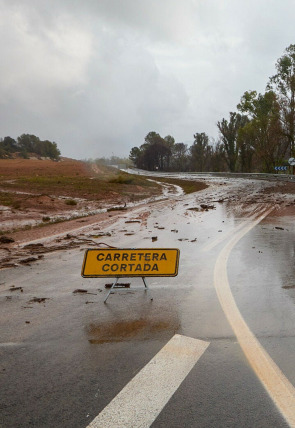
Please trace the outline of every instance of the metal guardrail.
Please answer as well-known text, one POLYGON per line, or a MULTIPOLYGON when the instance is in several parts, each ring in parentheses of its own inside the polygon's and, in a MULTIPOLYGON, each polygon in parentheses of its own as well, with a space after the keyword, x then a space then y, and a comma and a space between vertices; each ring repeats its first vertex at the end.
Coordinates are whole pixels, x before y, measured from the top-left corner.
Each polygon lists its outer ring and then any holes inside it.
POLYGON ((242 178, 257 179, 261 180, 282 181, 286 181, 295 182, 295 175, 287 174, 283 174, 251 173, 241 173, 218 172, 214 173, 189 173, 187 174, 192 174, 208 176, 217 177, 225 177, 229 178, 231 177, 242 178))
POLYGON ((188 178, 193 176, 198 177, 209 177, 240 178, 256 179, 260 180, 279 181, 295 182, 295 175, 287 174, 280 174, 258 173, 241 173, 219 172, 168 172, 150 171, 134 169, 134 173, 138 173, 144 175, 163 177, 163 176, 170 177, 178 177, 182 174, 185 174, 188 178))

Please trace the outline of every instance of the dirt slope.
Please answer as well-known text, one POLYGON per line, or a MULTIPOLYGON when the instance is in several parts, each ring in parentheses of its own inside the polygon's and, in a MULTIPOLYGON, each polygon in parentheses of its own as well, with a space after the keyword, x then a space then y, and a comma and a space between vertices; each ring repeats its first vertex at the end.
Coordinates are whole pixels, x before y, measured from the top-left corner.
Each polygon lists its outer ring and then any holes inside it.
POLYGON ((49 160, 27 159, 0 159, 0 233, 5 233, 46 223, 51 223, 99 213, 103 210, 116 206, 123 207, 129 203, 155 195, 160 194, 160 186, 150 182, 141 177, 125 174, 114 168, 64 158, 58 162, 49 160))

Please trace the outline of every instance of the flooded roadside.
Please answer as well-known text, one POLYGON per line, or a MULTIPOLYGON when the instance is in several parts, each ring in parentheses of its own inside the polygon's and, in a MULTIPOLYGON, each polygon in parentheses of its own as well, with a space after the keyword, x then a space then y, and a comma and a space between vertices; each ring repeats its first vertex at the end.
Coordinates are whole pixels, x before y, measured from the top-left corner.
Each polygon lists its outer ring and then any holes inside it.
MULTIPOLYGON (((211 182, 207 180, 208 188, 199 192, 195 193, 195 203, 186 203, 187 197, 181 195, 181 190, 178 186, 164 185, 165 196, 163 201, 154 198, 146 201, 137 206, 129 206, 124 210, 118 210, 109 211, 105 208, 98 214, 65 222, 13 233, 7 237, 14 241, 9 243, 2 242, 0 250, 0 268, 14 267, 22 263, 26 263, 26 259, 31 258, 27 263, 31 263, 35 260, 40 260, 43 255, 49 252, 79 247, 83 245, 94 246, 105 237, 104 229, 121 219, 126 221, 137 211, 139 216, 138 222, 145 226, 148 213, 147 207, 151 203, 168 205, 183 198, 186 218, 196 218, 219 207, 227 218, 254 215, 257 209, 262 206, 274 208, 275 217, 295 215, 295 183, 277 183, 262 181, 235 179, 218 179, 214 177, 211 182), (169 200, 164 199, 169 195, 169 200), (31 256, 37 256, 34 260, 31 256), (30 243, 35 245, 24 245, 30 243)), ((190 232, 189 221, 186 236, 178 236, 179 241, 185 240, 192 241, 197 239, 190 232)), ((135 233, 133 228, 126 228, 121 230, 127 235, 131 236, 135 233)), ((157 224, 154 229, 158 232, 166 226, 157 224)), ((222 223, 220 223, 218 233, 222 233, 222 223)), ((153 232, 154 241, 158 236, 153 232)))

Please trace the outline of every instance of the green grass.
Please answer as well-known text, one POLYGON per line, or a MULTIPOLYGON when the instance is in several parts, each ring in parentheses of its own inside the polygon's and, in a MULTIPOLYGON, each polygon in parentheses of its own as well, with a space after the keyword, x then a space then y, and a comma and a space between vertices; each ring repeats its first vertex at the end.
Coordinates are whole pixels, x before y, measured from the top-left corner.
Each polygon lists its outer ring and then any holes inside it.
MULTIPOLYGON (((147 189, 157 188, 158 186, 142 177, 122 173, 117 176, 101 178, 95 178, 76 176, 71 177, 61 176, 48 176, 22 177, 16 178, 13 182, 3 183, 6 188, 17 189, 27 189, 29 187, 31 192, 52 194, 60 196, 85 197, 90 199, 97 198, 103 198, 110 192, 115 192, 122 195, 125 192, 136 192, 137 190, 135 186, 140 186, 147 189)), ((9 198, 7 194, 6 198, 7 200, 6 204, 9 204, 9 198)))
POLYGON ((78 204, 77 203, 75 200, 71 199, 68 200, 67 199, 65 203, 70 206, 74 206, 78 204))
POLYGON ((110 207, 112 208, 108 208, 107 211, 107 212, 116 211, 123 211, 128 209, 125 207, 110 207))
POLYGON ((202 190, 203 190, 209 186, 203 182, 199 182, 191 180, 186 180, 175 178, 160 177, 150 176, 152 177, 148 177, 148 178, 165 183, 172 184, 179 186, 182 188, 185 194, 188 194, 202 190))
POLYGON ((5 192, 0 192, 0 205, 10 207, 14 209, 20 209, 21 207, 21 202, 19 199, 19 195, 13 193, 5 192))
POLYGON ((109 183, 127 184, 132 184, 134 182, 134 178, 131 176, 127 176, 119 175, 119 176, 109 179, 109 183))
POLYGON ((12 193, 4 192, 0 192, 0 205, 7 206, 12 206, 12 205, 15 200, 15 198, 13 194, 12 193))

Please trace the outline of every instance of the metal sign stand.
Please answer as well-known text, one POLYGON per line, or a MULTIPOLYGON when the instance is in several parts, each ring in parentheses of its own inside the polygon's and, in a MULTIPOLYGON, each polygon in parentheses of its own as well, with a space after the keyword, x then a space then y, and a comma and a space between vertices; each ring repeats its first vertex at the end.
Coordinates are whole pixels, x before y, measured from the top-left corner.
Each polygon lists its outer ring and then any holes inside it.
MULTIPOLYGON (((121 278, 117 277, 115 282, 112 285, 104 301, 105 304, 107 300, 112 291, 115 289, 119 279, 121 278)), ((146 282, 146 281, 145 277, 142 277, 143 282, 145 287, 145 291, 149 292, 150 300, 153 300, 153 298, 151 294, 150 290, 146 282)), ((117 288, 119 288, 118 286, 117 288)))

